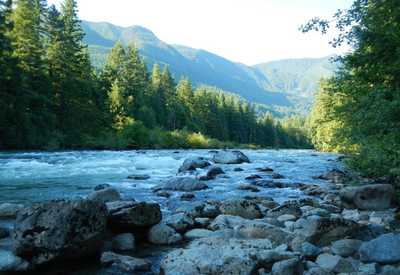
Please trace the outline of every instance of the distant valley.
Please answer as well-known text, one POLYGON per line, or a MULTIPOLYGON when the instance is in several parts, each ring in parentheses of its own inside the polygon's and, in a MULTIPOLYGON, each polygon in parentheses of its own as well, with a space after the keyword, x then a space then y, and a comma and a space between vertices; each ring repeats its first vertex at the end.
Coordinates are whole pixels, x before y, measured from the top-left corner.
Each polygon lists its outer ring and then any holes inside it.
POLYGON ((149 66, 158 63, 162 65, 168 65, 177 80, 186 75, 196 85, 203 85, 214 86, 218 88, 238 95, 251 102, 265 105, 272 110, 287 113, 306 113, 312 103, 313 95, 317 88, 321 77, 330 77, 337 66, 330 61, 331 57, 295 59, 290 59, 263 63, 253 66, 247 66, 243 64, 233 62, 210 52, 179 45, 170 45, 158 39, 154 33, 147 29, 139 26, 121 27, 105 22, 98 23, 83 21, 82 25, 86 34, 85 41, 88 45, 93 63, 96 67, 102 67, 106 60, 107 55, 116 42, 120 41, 125 46, 134 43, 139 49, 149 66))

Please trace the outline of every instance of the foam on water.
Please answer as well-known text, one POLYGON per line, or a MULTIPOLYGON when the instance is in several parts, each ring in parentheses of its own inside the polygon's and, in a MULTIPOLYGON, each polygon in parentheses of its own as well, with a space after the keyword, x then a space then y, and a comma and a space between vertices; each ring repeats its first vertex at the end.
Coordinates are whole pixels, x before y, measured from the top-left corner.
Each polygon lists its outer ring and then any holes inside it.
MULTIPOLYGON (((150 200, 165 203, 165 198, 156 197, 151 191, 152 187, 176 175, 179 167, 186 158, 199 156, 211 158, 212 154, 206 150, 183 150, 178 153, 170 150, 149 150, 145 151, 97 151, 41 152, 0 153, 0 202, 18 202, 27 203, 62 198, 85 197, 96 184, 107 183, 119 189, 126 198, 134 198, 140 200, 150 200), (129 174, 146 174, 150 176, 150 180, 134 181, 126 179, 129 174)), ((319 153, 308 150, 243 150, 253 163, 237 165, 221 165, 230 178, 219 178, 208 183, 211 188, 197 193, 196 198, 225 198, 245 195, 249 191, 240 191, 236 189, 239 184, 244 182, 246 176, 257 173, 256 168, 267 166, 272 168, 286 177, 277 181, 292 183, 321 183, 313 177, 340 165, 333 160, 337 157, 333 154, 319 153), (234 167, 242 167, 244 172, 233 172, 234 167)), ((293 196, 299 196, 298 190, 285 188, 286 189, 263 189, 260 194, 273 196, 280 200, 293 196)), ((205 173, 201 169, 198 173, 205 173)), ((268 174, 262 176, 268 178, 268 174)))

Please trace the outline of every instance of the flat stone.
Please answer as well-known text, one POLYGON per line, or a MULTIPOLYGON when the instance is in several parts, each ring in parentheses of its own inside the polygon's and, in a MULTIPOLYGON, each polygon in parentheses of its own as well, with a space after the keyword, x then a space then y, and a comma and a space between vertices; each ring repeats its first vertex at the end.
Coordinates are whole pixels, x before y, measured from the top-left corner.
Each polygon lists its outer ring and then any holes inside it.
POLYGON ((213 231, 205 229, 193 229, 185 233, 184 238, 185 236, 185 239, 191 240, 203 238, 206 238, 214 236, 216 231, 213 231))
POLYGON ((228 164, 240 164, 245 162, 249 163, 250 161, 248 157, 246 155, 239 151, 219 151, 213 155, 213 160, 215 163, 228 164))

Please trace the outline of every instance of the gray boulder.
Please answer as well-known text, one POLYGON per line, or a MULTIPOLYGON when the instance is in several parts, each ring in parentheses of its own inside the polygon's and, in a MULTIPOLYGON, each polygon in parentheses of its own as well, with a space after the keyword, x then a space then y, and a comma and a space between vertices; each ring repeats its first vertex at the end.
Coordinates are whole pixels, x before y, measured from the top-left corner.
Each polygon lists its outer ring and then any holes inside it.
POLYGON ((148 234, 149 242, 154 244, 163 245, 171 245, 179 242, 182 240, 182 236, 178 233, 171 227, 165 224, 158 224, 151 227, 151 228, 148 234))
POLYGON ((185 233, 184 237, 188 240, 193 240, 203 238, 207 238, 215 236, 215 232, 219 232, 217 231, 213 231, 205 229, 193 229, 185 233))
POLYGON ((362 186, 350 187, 344 188, 340 193, 340 197, 343 202, 349 206, 353 206, 359 209, 366 210, 383 210, 389 208, 391 204, 394 194, 394 189, 392 185, 388 184, 371 184, 362 186))
POLYGON ((180 167, 178 171, 180 173, 186 172, 189 171, 193 171, 197 169, 198 168, 203 168, 207 167, 211 165, 205 158, 201 157, 192 157, 194 158, 190 158, 186 159, 180 167))
POLYGON ((21 204, 7 203, 3 203, 1 204, 0 205, 0 218, 15 218, 17 215, 18 211, 22 210, 24 207, 25 206, 21 204))
POLYGON ((298 241, 307 241, 315 245, 319 246, 323 246, 330 245, 331 242, 348 237, 352 237, 356 233, 359 228, 358 224, 352 221, 339 218, 323 218, 319 217, 317 218, 311 217, 306 220, 303 220, 299 226, 295 231, 297 235, 298 241))
POLYGON ((260 218, 263 216, 259 207, 254 201, 243 199, 230 199, 232 200, 227 200, 221 203, 220 210, 222 214, 228 215, 239 216, 246 219, 255 219, 260 218))
POLYGON ((219 151, 213 156, 213 160, 215 163, 228 164, 240 164, 245 162, 250 163, 250 161, 248 157, 246 155, 239 151, 219 151))
POLYGON ((116 267, 122 270, 130 273, 134 272, 143 271, 149 271, 151 267, 151 263, 150 262, 146 260, 118 254, 111 252, 104 252, 101 257, 100 261, 101 261, 102 265, 106 266, 110 266, 111 265, 116 267))
POLYGON ((108 212, 108 222, 110 226, 120 229, 126 230, 130 230, 142 228, 150 227, 160 222, 162 217, 161 211, 159 205, 155 203, 150 203, 129 201, 118 201, 112 202, 106 204, 108 212))
POLYGON ((122 200, 121 199, 121 197, 119 191, 112 187, 108 187, 110 188, 101 189, 94 192, 89 195, 88 198, 90 200, 97 201, 103 203, 104 203, 122 200))
POLYGON ((34 265, 38 265, 57 260, 80 259, 95 254, 101 249, 106 229, 107 217, 107 212, 104 204, 96 201, 86 200, 79 200, 77 201, 57 201, 35 205, 29 208, 26 208, 18 213, 13 234, 14 241, 13 246, 16 255, 28 260, 34 265))
POLYGON ((208 188, 207 184, 204 183, 196 179, 189 177, 176 177, 178 178, 173 178, 169 180, 164 184, 155 188, 154 190, 157 191, 161 190, 180 191, 189 192, 207 189, 208 188))
POLYGON ((112 240, 112 246, 113 250, 118 251, 131 251, 135 250, 135 238, 133 234, 129 233, 125 233, 115 236, 112 240))
POLYGON ((400 234, 389 233, 382 235, 375 239, 368 242, 364 242, 360 247, 359 252, 360 256, 360 260, 364 262, 376 262, 382 264, 391 264, 400 262, 400 234))
POLYGON ((269 240, 247 240, 216 238, 203 238, 194 241, 185 249, 178 249, 168 253, 161 263, 161 274, 170 275, 179 274, 184 275, 219 274, 232 274, 243 275, 251 274, 257 267, 259 263, 270 261, 274 258, 284 258, 277 252, 267 254, 261 253, 266 250, 269 252, 272 247, 269 240))

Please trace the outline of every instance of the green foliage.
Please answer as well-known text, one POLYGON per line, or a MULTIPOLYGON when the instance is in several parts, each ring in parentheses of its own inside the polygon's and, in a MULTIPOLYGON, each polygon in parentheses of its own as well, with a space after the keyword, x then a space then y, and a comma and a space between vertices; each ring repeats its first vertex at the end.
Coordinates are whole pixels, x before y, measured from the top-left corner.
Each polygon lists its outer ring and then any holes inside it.
MULTIPOLYGON (((277 121, 269 115, 260 118, 256 107, 239 97, 225 93, 215 88, 205 87, 194 88, 188 78, 182 78, 177 85, 168 67, 155 64, 150 77, 147 65, 136 47, 132 45, 126 47, 119 43, 112 49, 102 70, 95 73, 89 59, 87 46, 83 42, 84 33, 77 15, 76 0, 64 0, 60 12, 53 6, 48 8, 43 0, 17 0, 14 10, 10 1, 0 1, 0 60, 1 76, 0 119, 1 149, 38 149, 85 148, 117 149, 130 148, 202 148, 237 147, 241 144, 256 144, 250 146, 309 147, 307 133, 301 129, 304 125, 303 120, 294 117, 284 121, 277 121)), ((155 38, 144 30, 140 30, 148 42, 155 38)), ((109 26, 104 24, 104 33, 111 34, 109 26)))
MULTIPOLYGON (((400 11, 397 0, 356 0, 349 11, 340 11, 335 16, 335 25, 343 32, 331 43, 335 46, 348 42, 352 46, 354 51, 340 59, 342 66, 336 76, 330 79, 320 93, 315 104, 311 122, 313 140, 318 149, 340 151, 350 153, 354 156, 348 163, 368 176, 378 176, 391 175, 396 177, 396 170, 400 165, 400 82, 399 71, 400 65, 399 44, 400 30, 399 26, 400 11)), ((314 19, 303 27, 305 31, 316 29, 325 32, 329 29, 331 20, 314 19)))

